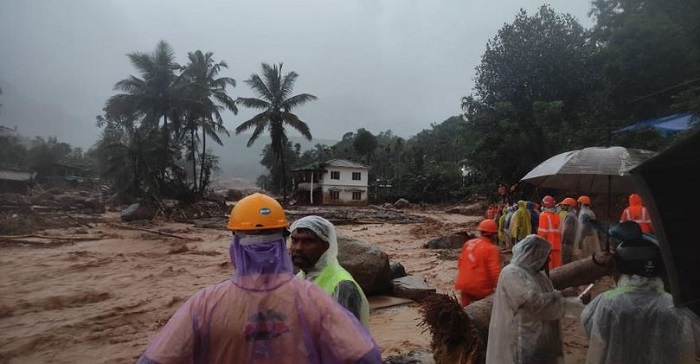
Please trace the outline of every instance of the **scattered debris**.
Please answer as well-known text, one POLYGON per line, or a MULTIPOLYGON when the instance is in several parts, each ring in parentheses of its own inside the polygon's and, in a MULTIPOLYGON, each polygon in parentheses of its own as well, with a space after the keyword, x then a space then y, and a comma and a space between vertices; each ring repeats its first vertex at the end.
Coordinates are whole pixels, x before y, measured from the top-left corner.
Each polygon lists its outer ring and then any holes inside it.
POLYGON ((413 276, 408 276, 397 278, 392 280, 393 288, 392 295, 396 297, 405 298, 420 302, 426 297, 436 292, 436 288, 429 287, 425 279, 422 275, 415 275, 413 276))
POLYGON ((186 237, 155 230, 142 228, 131 226, 113 223, 107 223, 107 225, 117 228, 121 229, 141 231, 149 233, 154 234, 185 240, 197 241, 201 241, 201 238, 196 237, 194 238, 186 237))

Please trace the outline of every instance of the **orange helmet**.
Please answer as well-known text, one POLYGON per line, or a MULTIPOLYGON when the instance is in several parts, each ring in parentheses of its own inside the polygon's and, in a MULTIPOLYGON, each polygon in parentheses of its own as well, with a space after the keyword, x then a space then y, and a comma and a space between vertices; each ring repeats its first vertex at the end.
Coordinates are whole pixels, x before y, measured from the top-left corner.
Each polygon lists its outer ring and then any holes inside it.
POLYGON ((555 199, 551 196, 547 195, 542 200, 542 205, 545 207, 555 207, 556 203, 555 199))
POLYGON ((258 193, 255 193, 240 200, 234 207, 231 212, 227 227, 230 230, 238 231, 253 230, 264 230, 286 228, 288 224, 285 213, 281 205, 274 199, 266 195, 258 193))
POLYGON ((496 222, 492 219, 484 219, 478 224, 478 228, 477 229, 482 232, 491 233, 496 233, 498 232, 498 228, 496 222))
POLYGON ((591 205, 591 201, 589 197, 585 195, 583 195, 579 197, 577 201, 582 204, 589 205, 591 205))
POLYGON ((564 205, 565 205, 573 207, 576 207, 577 203, 573 198, 569 197, 567 197, 559 204, 564 205))

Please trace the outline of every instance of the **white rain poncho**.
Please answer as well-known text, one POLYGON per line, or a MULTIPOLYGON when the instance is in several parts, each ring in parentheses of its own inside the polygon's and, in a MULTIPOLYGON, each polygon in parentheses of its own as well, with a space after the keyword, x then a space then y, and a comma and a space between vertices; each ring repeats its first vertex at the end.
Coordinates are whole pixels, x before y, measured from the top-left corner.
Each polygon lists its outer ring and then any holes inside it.
POLYGON ((290 226, 290 231, 294 232, 296 229, 303 228, 311 230, 321 239, 328 242, 328 248, 321 256, 310 271, 306 272, 300 270, 297 276, 304 279, 315 282, 320 285, 325 289, 343 306, 353 313, 366 328, 369 324, 369 304, 365 295, 361 288, 354 279, 350 281, 346 280, 341 280, 338 284, 333 287, 325 287, 324 282, 335 281, 332 279, 326 280, 328 274, 337 274, 349 278, 353 277, 339 264, 337 257, 338 251, 337 233, 334 225, 323 217, 311 215, 297 220, 290 226))
POLYGON ((230 279, 202 289, 190 297, 175 313, 149 344, 137 364, 194 363, 198 364, 215 363, 381 363, 379 348, 361 323, 317 286, 294 277, 283 234, 253 235, 238 234, 233 238, 229 249, 235 272, 230 279))
POLYGON ((616 288, 600 294, 586 307, 581 315, 581 323, 590 340, 587 358, 587 363, 633 363, 637 364, 650 363, 691 363, 695 362, 693 331, 689 318, 673 307, 671 295, 663 291, 663 281, 657 277, 648 278, 635 275, 621 275, 616 288))
POLYGON ((562 260, 565 265, 573 260, 574 252, 574 247, 576 246, 578 230, 578 219, 576 214, 576 210, 571 206, 570 209, 562 220, 561 230, 562 228, 562 260))
POLYGON ((574 250, 574 254, 579 258, 589 257, 595 252, 600 250, 600 242, 598 233, 593 226, 590 221, 596 219, 596 215, 588 205, 582 205, 578 217, 578 227, 577 238, 576 240, 578 245, 574 250))
POLYGON ((564 298, 560 292, 553 289, 552 282, 543 270, 551 249, 547 241, 536 235, 529 235, 514 246, 511 262, 501 272, 495 294, 490 323, 486 358, 486 362, 498 364, 505 363, 540 364, 563 363, 564 357, 559 319, 566 314, 578 315, 584 307, 579 298, 564 298))

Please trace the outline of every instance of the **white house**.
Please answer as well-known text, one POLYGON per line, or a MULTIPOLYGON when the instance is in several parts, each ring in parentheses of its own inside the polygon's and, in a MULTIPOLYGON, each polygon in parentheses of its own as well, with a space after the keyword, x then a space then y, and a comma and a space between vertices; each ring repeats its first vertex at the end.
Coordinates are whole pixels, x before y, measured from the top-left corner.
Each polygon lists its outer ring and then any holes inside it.
POLYGON ((368 189, 368 167, 361 164, 341 159, 333 159, 326 162, 307 166, 293 170, 295 181, 295 198, 301 203, 307 204, 338 205, 364 205, 368 203, 367 197, 368 189))

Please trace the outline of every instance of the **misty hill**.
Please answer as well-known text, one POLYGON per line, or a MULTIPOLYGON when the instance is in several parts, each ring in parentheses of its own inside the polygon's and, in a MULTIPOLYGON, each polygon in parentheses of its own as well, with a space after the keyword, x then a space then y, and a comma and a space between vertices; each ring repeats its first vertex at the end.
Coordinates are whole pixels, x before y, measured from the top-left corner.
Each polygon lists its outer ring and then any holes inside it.
MULTIPOLYGON (((251 148, 245 147, 250 136, 245 134, 237 135, 232 132, 230 137, 222 136, 223 146, 217 145, 209 140, 208 145, 214 144, 209 148, 220 158, 219 163, 220 170, 217 177, 220 179, 241 178, 249 180, 254 182, 259 175, 267 173, 265 167, 260 164, 261 156, 264 146, 270 143, 270 139, 268 135, 261 135, 251 148)), ((337 143, 337 140, 323 139, 318 139, 314 138, 311 142, 300 136, 289 136, 290 141, 294 144, 299 142, 302 151, 311 149, 317 144, 323 144, 331 146, 337 143)))

